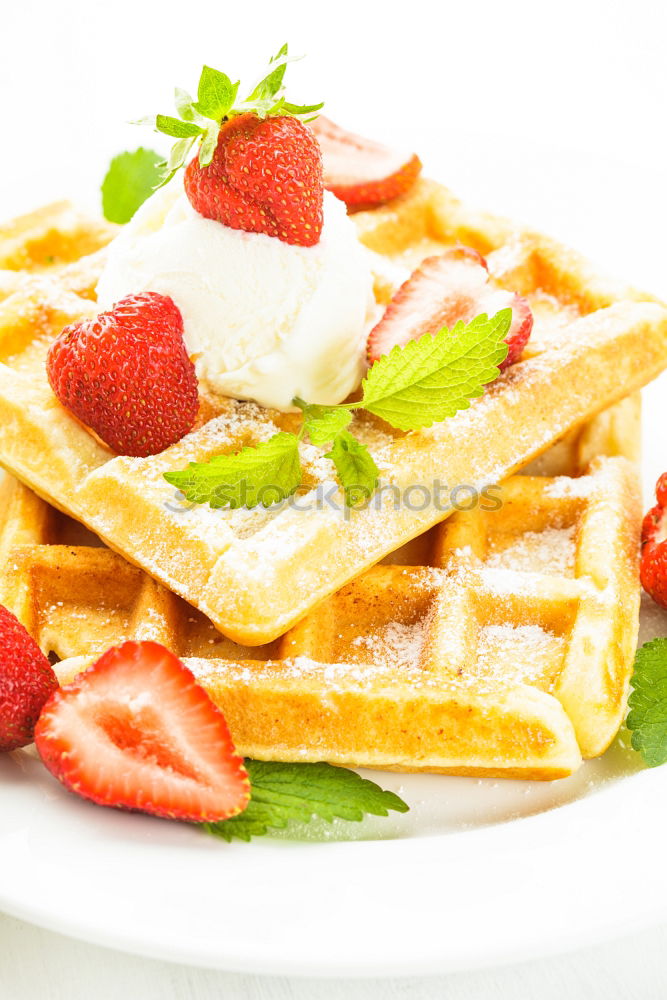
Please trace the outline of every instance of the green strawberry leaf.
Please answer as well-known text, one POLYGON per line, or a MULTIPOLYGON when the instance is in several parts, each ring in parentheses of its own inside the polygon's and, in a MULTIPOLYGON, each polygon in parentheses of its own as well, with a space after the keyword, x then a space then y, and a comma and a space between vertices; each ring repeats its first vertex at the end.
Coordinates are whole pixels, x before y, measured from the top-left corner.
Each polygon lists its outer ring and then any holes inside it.
POLYGON ((187 500, 196 503, 208 503, 213 508, 229 507, 233 509, 243 507, 270 506, 283 500, 297 491, 302 479, 298 442, 295 435, 280 431, 270 439, 255 446, 249 446, 236 453, 217 456, 205 463, 192 463, 184 470, 164 473, 165 480, 183 493, 187 500))
POLYGON ((370 498, 377 486, 379 475, 379 470, 367 447, 346 430, 341 430, 334 439, 331 451, 325 456, 333 461, 345 492, 346 503, 351 507, 370 498))
POLYGON ((287 65, 290 60, 288 56, 288 46, 286 42, 274 57, 270 60, 269 67, 269 72, 256 86, 246 100, 248 103, 275 97, 282 89, 286 69, 287 65))
MULTIPOLYGON (((318 116, 312 113, 318 113, 324 106, 324 102, 313 105, 297 105, 284 101, 282 107, 284 111, 296 117, 313 114, 313 118, 318 116)), ((312 121, 312 118, 307 119, 312 121)))
POLYGON ((290 60, 286 43, 271 61, 268 72, 255 87, 248 99, 237 102, 239 82, 233 83, 228 75, 207 65, 203 67, 199 80, 197 101, 193 100, 188 92, 180 88, 175 89, 175 105, 179 118, 161 114, 135 123, 148 125, 178 141, 170 159, 171 168, 170 178, 186 161, 180 141, 202 136, 199 163, 203 168, 211 163, 216 148, 219 128, 224 120, 250 111, 263 118, 275 115, 291 115, 309 122, 324 105, 300 105, 288 103, 283 95, 285 70, 290 60))
POLYGON ((490 318, 484 313, 467 324, 459 321, 451 331, 444 327, 434 335, 428 333, 402 347, 396 346, 372 366, 362 384, 363 400, 358 404, 400 430, 411 430, 429 426, 469 407, 471 399, 482 395, 486 384, 495 380, 500 372, 498 367, 507 356, 508 350, 505 340, 511 324, 512 314, 508 307, 490 318))
POLYGON ((182 88, 176 87, 174 94, 174 101, 176 109, 181 119, 185 121, 195 121, 196 112, 194 106, 194 101, 190 94, 182 88))
POLYGON ((667 638, 657 638, 645 644, 637 651, 631 684, 633 689, 628 701, 630 709, 626 722, 628 729, 632 731, 632 747, 640 753, 648 766, 653 767, 667 762, 667 638))
POLYGON ((207 166, 212 162, 218 142, 220 131, 217 123, 212 123, 206 130, 199 149, 198 157, 199 165, 203 167, 207 166))
POLYGON ((202 70, 198 87, 198 99, 193 109, 204 117, 219 123, 228 113, 232 107, 237 95, 240 83, 233 83, 228 76, 224 73, 205 65, 202 70))
POLYGON ((249 804, 242 813, 222 822, 203 825, 208 832, 230 842, 234 837, 247 842, 254 836, 266 835, 271 830, 284 829, 291 823, 309 823, 315 815, 330 823, 337 818, 359 823, 366 815, 388 816, 389 811, 404 813, 410 809, 401 798, 350 770, 325 763, 286 763, 246 760, 245 765, 251 781, 251 796, 249 804))
POLYGON ((179 140, 172 146, 167 163, 168 168, 172 173, 184 166, 195 140, 194 137, 179 140))
POLYGON ((157 131, 172 137, 179 139, 198 136, 202 134, 202 127, 193 122, 185 121, 172 117, 158 114, 155 120, 155 127, 157 131))
POLYGON ((128 223, 137 210, 164 180, 164 158, 155 151, 142 147, 133 151, 120 153, 112 159, 101 186, 103 216, 109 221, 121 224, 128 223))

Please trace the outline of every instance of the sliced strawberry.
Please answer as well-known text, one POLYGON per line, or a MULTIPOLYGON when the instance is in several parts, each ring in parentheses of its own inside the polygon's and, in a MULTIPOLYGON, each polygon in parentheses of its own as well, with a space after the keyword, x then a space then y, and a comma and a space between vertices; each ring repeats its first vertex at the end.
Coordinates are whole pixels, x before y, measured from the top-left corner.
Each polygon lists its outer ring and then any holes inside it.
POLYGON ((325 117, 319 116, 311 125, 320 145, 324 166, 324 186, 345 202, 352 209, 371 208, 386 202, 404 193, 414 184, 422 169, 421 163, 417 155, 391 149, 381 144, 344 130, 325 117))
POLYGON ((249 780, 241 758, 237 756, 223 715, 196 682, 191 672, 163 646, 152 642, 128 642, 107 652, 98 662, 69 685, 55 692, 44 707, 35 731, 35 743, 46 768, 72 792, 101 805, 141 811, 158 816, 194 822, 216 822, 241 812, 249 801, 249 780))
POLYGON ((533 316, 527 301, 516 293, 496 288, 490 284, 486 260, 476 251, 464 246, 451 249, 440 255, 427 258, 397 291, 380 321, 370 333, 368 344, 368 357, 371 364, 398 344, 402 346, 426 333, 436 334, 444 325, 450 328, 458 321, 468 322, 481 313, 491 316, 508 307, 512 309, 512 322, 506 341, 509 347, 508 356, 500 366, 501 371, 518 360, 530 336, 533 323, 533 316))
POLYGON ((657 482, 656 489, 657 504, 649 510, 643 521, 641 538, 642 552, 640 570, 642 586, 655 602, 664 608, 667 608, 667 473, 663 473, 657 482))

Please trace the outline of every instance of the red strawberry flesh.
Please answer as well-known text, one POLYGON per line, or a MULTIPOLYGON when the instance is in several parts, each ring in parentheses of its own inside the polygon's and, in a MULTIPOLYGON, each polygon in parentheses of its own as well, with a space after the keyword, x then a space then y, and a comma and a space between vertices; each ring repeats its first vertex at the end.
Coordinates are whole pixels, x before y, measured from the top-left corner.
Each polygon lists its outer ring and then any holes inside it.
POLYGON ((642 552, 640 568, 641 583, 648 594, 663 608, 667 608, 667 472, 659 478, 656 489, 657 504, 649 510, 644 519, 642 527, 642 552))
POLYGON ((459 321, 468 322, 481 313, 492 316, 504 308, 512 308, 512 323, 506 340, 509 348, 508 356, 500 366, 501 371, 518 360, 531 333, 533 322, 532 312, 526 300, 514 293, 491 285, 485 259, 474 250, 466 247, 456 247, 440 255, 427 258, 397 291, 381 319, 369 336, 368 351, 369 362, 373 362, 397 345, 401 346, 428 333, 436 334, 444 325, 450 329, 459 321))
POLYGON ((311 124, 321 148, 324 165, 324 185, 352 209, 371 208, 384 203, 404 193, 412 187, 423 168, 417 155, 393 149, 345 130, 321 115, 311 124))
POLYGON ((58 686, 58 682, 48 660, 23 626, 9 610, 0 605, 0 752, 11 751, 30 744, 33 740, 35 724, 45 703, 58 686))
POLYGON ((184 343, 182 315, 171 298, 152 292, 144 292, 123 298, 110 310, 90 319, 66 327, 50 348, 47 363, 49 381, 55 394, 63 405, 119 454, 142 456, 159 453, 182 438, 193 427, 199 408, 197 377, 184 343))
POLYGON ((129 642, 111 650, 70 685, 57 691, 45 706, 35 732, 35 743, 46 766, 68 789, 100 805, 142 811, 158 816, 194 822, 217 822, 243 810, 249 800, 249 782, 241 758, 237 756, 224 717, 185 666, 160 644, 129 642))
POLYGON ((190 202, 198 213, 235 229, 266 234, 290 244, 312 246, 319 242, 323 224, 323 190, 321 153, 311 131, 297 118, 286 116, 260 118, 251 112, 234 117, 222 125, 212 162, 203 168, 195 157, 187 166, 184 178, 185 191, 190 202))

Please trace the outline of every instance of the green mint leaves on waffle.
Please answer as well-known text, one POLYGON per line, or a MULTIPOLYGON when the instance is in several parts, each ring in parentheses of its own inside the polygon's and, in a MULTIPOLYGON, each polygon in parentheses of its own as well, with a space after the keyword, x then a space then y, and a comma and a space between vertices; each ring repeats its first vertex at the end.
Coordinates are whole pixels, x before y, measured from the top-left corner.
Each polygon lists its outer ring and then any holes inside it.
POLYGON ((632 692, 629 698, 630 711, 626 721, 627 727, 632 733, 632 747, 641 754, 646 764, 651 767, 667 763, 667 638, 657 638, 645 644, 637 651, 632 679, 632 692))
POLYGON ((180 490, 192 503, 208 503, 212 508, 267 507, 284 500, 295 492, 299 486, 302 478, 297 436, 280 431, 268 440, 253 447, 245 447, 240 452, 230 455, 217 456, 206 463, 192 463, 187 470, 165 474, 165 479, 180 490))
POLYGON ((137 123, 151 125, 155 130, 176 140, 166 163, 167 172, 163 179, 164 184, 179 169, 186 165, 195 142, 200 142, 198 155, 200 167, 206 167, 212 162, 221 125, 232 117, 251 112, 264 119, 270 116, 290 115, 305 121, 311 121, 323 107, 322 103, 311 105, 298 105, 287 101, 284 94, 284 78, 287 65, 291 60, 286 43, 270 61, 267 74, 256 84, 247 97, 238 100, 240 81, 233 82, 225 73, 208 66, 203 67, 199 81, 196 100, 179 87, 175 92, 175 106, 178 117, 159 114, 142 120, 137 123))
POLYGON ((410 809, 398 796, 359 776, 356 772, 324 763, 283 763, 246 760, 245 765, 251 781, 251 799, 245 810, 238 815, 219 823, 203 825, 207 831, 229 842, 235 838, 248 841, 254 836, 262 836, 273 830, 285 829, 290 822, 308 823, 316 816, 330 823, 337 818, 350 821, 361 821, 365 815, 387 816, 390 811, 405 813, 410 809))
POLYGON ((343 430, 334 437, 332 449, 326 455, 335 465, 339 479, 345 491, 346 505, 351 506, 368 499, 378 486, 379 469, 366 445, 360 442, 347 430, 343 430))
POLYGON ((140 147, 134 151, 121 153, 113 158, 101 186, 103 216, 110 222, 121 224, 128 223, 138 209, 164 180, 164 161, 162 156, 151 149, 140 147))
POLYGON ((351 410, 342 406, 334 408, 329 406, 314 404, 308 404, 298 398, 293 401, 303 412, 305 430, 313 444, 319 447, 324 445, 335 439, 337 435, 347 428, 353 419, 353 414, 351 410))
POLYGON ((450 331, 446 326, 434 335, 428 333, 403 347, 397 346, 373 364, 362 384, 361 401, 333 406, 311 405, 297 398, 293 403, 303 411, 303 422, 299 436, 281 431, 268 441, 244 448, 241 452, 217 456, 205 463, 191 463, 187 469, 165 473, 164 478, 194 504, 207 503, 213 507, 268 506, 294 494, 303 483, 298 444, 307 435, 315 446, 332 445, 326 457, 333 461, 349 507, 369 498, 378 485, 379 470, 367 447, 348 430, 355 409, 365 409, 403 432, 428 427, 470 406, 470 400, 483 394, 484 386, 498 378, 499 366, 508 354, 505 340, 511 324, 512 309, 505 309, 490 318, 484 313, 467 324, 460 322, 450 331))
POLYGON ((446 327, 434 336, 427 334, 416 340, 409 341, 404 347, 396 346, 373 365, 362 384, 364 408, 398 429, 407 431, 429 426, 448 417, 469 406, 471 398, 481 395, 482 387, 498 377, 498 367, 507 356, 508 348, 504 341, 511 326, 512 311, 508 308, 502 310, 490 319, 482 313, 467 324, 459 321, 450 332, 446 327))

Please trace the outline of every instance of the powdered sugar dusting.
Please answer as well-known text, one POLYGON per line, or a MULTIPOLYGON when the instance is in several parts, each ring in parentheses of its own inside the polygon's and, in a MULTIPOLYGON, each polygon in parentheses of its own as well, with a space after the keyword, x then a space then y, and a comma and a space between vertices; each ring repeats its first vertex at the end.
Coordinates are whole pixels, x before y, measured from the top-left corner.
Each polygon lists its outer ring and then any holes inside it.
POLYGON ((565 476, 559 476, 546 484, 545 491, 545 495, 553 499, 580 498, 585 498, 589 497, 594 487, 594 480, 589 476, 582 476, 578 478, 572 478, 565 476))
POLYGON ((375 666, 385 666, 396 669, 403 669, 418 665, 426 639, 428 622, 424 619, 411 624, 391 622, 372 633, 357 636, 351 643, 351 659, 356 660, 357 656, 364 662, 370 657, 375 666))
POLYGON ((574 525, 564 528, 546 528, 538 532, 531 531, 520 534, 508 545, 504 547, 495 542, 486 557, 486 565, 492 568, 507 569, 522 572, 536 572, 569 577, 574 576, 576 550, 574 525))
POLYGON ((535 624, 525 625, 502 624, 485 626, 480 630, 478 642, 476 670, 486 677, 519 683, 524 682, 549 689, 560 668, 565 649, 565 640, 535 624))

